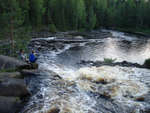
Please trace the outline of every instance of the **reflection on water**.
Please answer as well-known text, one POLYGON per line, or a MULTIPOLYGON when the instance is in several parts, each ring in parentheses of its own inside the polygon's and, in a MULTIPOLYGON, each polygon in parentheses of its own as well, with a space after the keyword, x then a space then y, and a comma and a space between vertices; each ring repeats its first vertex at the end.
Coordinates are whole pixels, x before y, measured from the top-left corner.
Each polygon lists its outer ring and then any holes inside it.
POLYGON ((52 113, 51 111, 58 109, 61 113, 144 113, 144 109, 150 108, 150 71, 146 69, 142 69, 127 67, 121 67, 117 66, 113 67, 109 66, 94 67, 80 66, 79 62, 82 60, 90 60, 94 61, 98 60, 102 60, 105 58, 116 58, 118 62, 124 60, 132 62, 136 62, 142 64, 146 58, 150 58, 150 41, 145 38, 139 38, 127 36, 123 33, 114 32, 110 31, 113 35, 110 37, 102 39, 98 39, 94 41, 90 42, 82 43, 78 43, 66 45, 67 49, 58 53, 46 50, 44 53, 39 51, 39 60, 38 58, 39 68, 46 72, 41 75, 34 78, 30 78, 32 84, 29 86, 32 86, 31 90, 35 90, 33 86, 39 87, 39 91, 33 96, 28 104, 25 109, 23 113, 52 113), (49 70, 54 72, 57 74, 52 74, 49 70), (57 77, 58 74, 61 78, 57 77))

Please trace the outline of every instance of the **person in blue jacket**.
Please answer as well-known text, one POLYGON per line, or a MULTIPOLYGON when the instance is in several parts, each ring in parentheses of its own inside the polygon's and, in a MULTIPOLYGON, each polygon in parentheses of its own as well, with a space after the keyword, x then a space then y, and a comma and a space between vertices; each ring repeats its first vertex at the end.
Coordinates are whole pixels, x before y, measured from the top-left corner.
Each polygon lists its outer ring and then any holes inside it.
POLYGON ((35 53, 33 49, 29 56, 29 60, 31 63, 35 63, 37 59, 35 55, 35 53))

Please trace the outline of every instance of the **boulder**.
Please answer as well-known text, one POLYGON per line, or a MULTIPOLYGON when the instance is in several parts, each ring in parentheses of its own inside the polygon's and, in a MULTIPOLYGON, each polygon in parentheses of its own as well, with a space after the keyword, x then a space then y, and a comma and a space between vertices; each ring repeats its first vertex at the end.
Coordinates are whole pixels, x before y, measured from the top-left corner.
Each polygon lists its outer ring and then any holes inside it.
POLYGON ((141 96, 140 97, 136 97, 135 100, 138 101, 145 101, 145 97, 141 96))
POLYGON ((5 79, 1 79, 0 84, 0 96, 7 96, 22 97, 29 96, 30 94, 23 79, 9 78, 3 78, 5 79))
POLYGON ((19 111, 22 107, 22 105, 20 99, 17 97, 8 97, 0 96, 0 113, 15 113, 19 112, 19 111))
POLYGON ((19 66, 26 65, 26 63, 15 58, 10 57, 6 56, 0 55, 0 70, 3 69, 14 69, 19 66))
POLYGON ((61 110, 57 107, 52 107, 51 109, 46 112, 49 113, 59 113, 60 111, 61 110))
POLYGON ((38 69, 38 64, 34 63, 29 63, 24 65, 18 66, 17 65, 17 69, 20 71, 24 69, 32 70, 33 69, 38 69))
POLYGON ((150 108, 149 108, 145 110, 144 109, 143 113, 150 113, 150 108))
POLYGON ((0 75, 0 79, 7 78, 23 78, 23 77, 20 72, 1 72, 0 75))
POLYGON ((150 69, 150 58, 148 59, 146 59, 143 65, 144 67, 150 69))
POLYGON ((35 76, 39 75, 40 71, 35 69, 34 71, 34 69, 30 70, 26 69, 23 69, 21 72, 22 75, 25 76, 35 76))

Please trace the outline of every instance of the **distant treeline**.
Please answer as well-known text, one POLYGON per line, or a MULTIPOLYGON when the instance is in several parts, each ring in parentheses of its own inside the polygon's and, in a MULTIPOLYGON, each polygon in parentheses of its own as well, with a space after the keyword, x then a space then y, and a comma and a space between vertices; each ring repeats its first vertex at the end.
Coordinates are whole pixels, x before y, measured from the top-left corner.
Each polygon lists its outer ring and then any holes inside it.
POLYGON ((12 36, 14 31, 15 33, 15 29, 24 26, 29 26, 33 28, 40 28, 41 26, 45 26, 50 29, 56 30, 69 30, 86 29, 90 30, 91 29, 102 27, 107 27, 130 28, 150 28, 150 0, 0 0, 0 27, 1 31, 4 30, 10 30, 10 33, 12 36))

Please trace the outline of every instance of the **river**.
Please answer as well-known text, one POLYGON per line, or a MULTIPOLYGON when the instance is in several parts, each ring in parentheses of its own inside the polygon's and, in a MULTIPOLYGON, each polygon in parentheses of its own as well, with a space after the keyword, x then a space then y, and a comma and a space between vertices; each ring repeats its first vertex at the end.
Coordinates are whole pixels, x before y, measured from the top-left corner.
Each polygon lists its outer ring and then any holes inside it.
POLYGON ((32 39, 30 46, 36 50, 38 54, 38 60, 39 68, 41 71, 38 76, 33 76, 26 78, 29 88, 33 96, 32 96, 22 112, 23 113, 58 113, 56 112, 65 113, 150 113, 150 70, 133 67, 109 66, 103 66, 97 67, 90 64, 86 65, 82 64, 81 61, 102 61, 106 58, 110 58, 115 59, 116 62, 126 61, 136 63, 143 64, 145 60, 150 57, 150 39, 145 37, 135 36, 120 32, 108 30, 103 30, 99 31, 92 31, 93 34, 97 34, 96 37, 85 39, 78 37, 74 39, 63 38, 63 39, 55 37, 32 39), (101 37, 101 33, 111 33, 110 37, 101 37), (55 112, 51 111, 55 110, 55 112))

